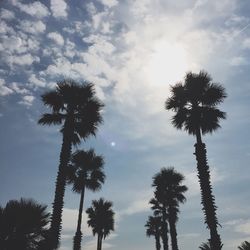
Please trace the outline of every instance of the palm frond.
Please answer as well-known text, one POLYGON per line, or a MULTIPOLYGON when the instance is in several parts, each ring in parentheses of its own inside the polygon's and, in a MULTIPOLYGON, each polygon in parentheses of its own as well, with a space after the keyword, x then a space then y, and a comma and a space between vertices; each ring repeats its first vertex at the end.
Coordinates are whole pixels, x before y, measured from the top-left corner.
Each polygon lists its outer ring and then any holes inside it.
POLYGON ((43 114, 41 118, 39 119, 38 124, 45 125, 57 125, 62 124, 63 120, 65 119, 65 115, 64 115, 60 113, 51 113, 53 114, 45 113, 47 114, 43 114))

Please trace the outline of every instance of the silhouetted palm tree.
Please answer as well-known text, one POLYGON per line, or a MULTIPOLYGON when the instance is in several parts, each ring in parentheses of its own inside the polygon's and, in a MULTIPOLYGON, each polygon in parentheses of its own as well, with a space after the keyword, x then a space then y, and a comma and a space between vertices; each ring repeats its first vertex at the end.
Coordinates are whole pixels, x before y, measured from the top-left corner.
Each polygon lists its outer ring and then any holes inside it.
POLYGON ((48 225, 49 221, 49 214, 50 213, 46 212, 47 206, 39 204, 33 200, 29 199, 22 199, 18 200, 11 200, 6 204, 5 208, 0 207, 0 250, 36 250, 44 239, 47 230, 46 226, 48 225))
POLYGON ((187 188, 185 185, 181 185, 184 179, 183 175, 175 171, 173 167, 168 168, 162 168, 160 172, 156 174, 153 178, 153 182, 152 186, 156 188, 155 193, 155 198, 161 205, 167 209, 169 226, 170 228, 170 232, 172 248, 174 250, 178 250, 177 238, 176 223, 178 219, 179 208, 179 204, 186 201, 184 194, 187 190, 187 188))
POLYGON ((209 167, 207 163, 206 150, 205 144, 202 141, 201 134, 211 133, 220 127, 219 122, 221 119, 225 119, 226 114, 215 107, 222 102, 226 96, 225 89, 220 85, 212 82, 211 77, 206 72, 200 71, 200 74, 187 73, 183 84, 179 83, 171 87, 172 96, 166 100, 166 109, 175 111, 177 113, 173 116, 172 121, 173 125, 178 129, 184 128, 188 133, 196 136, 195 153, 197 161, 197 167, 202 199, 203 210, 205 214, 205 222, 210 230, 211 244, 212 250, 218 250, 222 248, 221 238, 217 231, 218 222, 216 214, 216 207, 211 185, 209 167))
POLYGON ((239 250, 250 250, 250 243, 248 241, 244 241, 241 245, 241 246, 238 247, 239 250))
POLYGON ((112 207, 112 202, 108 201, 106 201, 102 198, 98 199, 100 200, 96 200, 92 201, 92 206, 85 211, 88 215, 88 226, 92 227, 92 229, 93 235, 97 234, 98 235, 97 244, 97 250, 101 250, 102 248, 102 240, 106 238, 111 232, 112 231, 114 231, 114 213, 111 207, 112 207))
POLYGON ((208 242, 204 243, 202 243, 201 246, 198 247, 202 250, 211 250, 210 243, 208 242))
POLYGON ((152 205, 151 208, 154 212, 155 217, 156 216, 159 216, 161 219, 161 229, 160 233, 162 240, 163 246, 163 250, 167 250, 169 249, 168 244, 168 216, 170 215, 168 215, 166 206, 155 198, 153 198, 148 202, 152 205))
POLYGON ((56 89, 42 95, 42 100, 47 107, 51 108, 52 112, 47 114, 43 114, 38 123, 44 125, 62 125, 61 132, 63 136, 63 141, 60 154, 60 161, 57 176, 55 193, 52 214, 49 240, 50 248, 57 249, 60 237, 62 216, 63 203, 66 181, 66 169, 71 155, 72 145, 75 145, 79 143, 81 138, 86 139, 88 136, 96 134, 97 127, 102 121, 100 111, 103 105, 95 96, 94 85, 85 82, 81 85, 71 80, 65 80, 58 83, 56 89))
POLYGON ((91 150, 87 151, 79 150, 75 152, 72 156, 69 171, 68 179, 68 183, 73 184, 73 191, 81 194, 79 209, 77 228, 74 239, 74 245, 73 250, 81 250, 81 236, 82 238, 81 228, 82 216, 84 199, 85 189, 86 188, 92 191, 97 191, 101 189, 101 185, 104 183, 105 177, 103 170, 104 161, 102 156, 97 156, 92 148, 91 150))
POLYGON ((161 217, 157 216, 149 216, 148 219, 147 223, 145 224, 146 230, 146 234, 148 237, 153 236, 155 237, 156 249, 156 250, 160 250, 161 248, 160 240, 161 232, 161 217))

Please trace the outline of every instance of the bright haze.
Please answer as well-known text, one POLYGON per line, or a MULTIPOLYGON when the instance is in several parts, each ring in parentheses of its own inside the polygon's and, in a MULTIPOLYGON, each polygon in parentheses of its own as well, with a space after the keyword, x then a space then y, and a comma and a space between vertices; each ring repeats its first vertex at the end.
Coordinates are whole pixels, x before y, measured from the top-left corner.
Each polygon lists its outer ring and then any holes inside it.
MULTIPOLYGON (((78 147, 88 149, 92 147, 105 158, 105 171, 107 178, 102 190, 96 193, 87 192, 84 207, 89 207, 92 199, 101 197, 113 201, 116 214, 115 232, 104 242, 103 249, 138 250, 154 250, 154 238, 146 238, 144 224, 151 213, 148 201, 153 195, 152 176, 163 167, 174 166, 177 171, 185 175, 185 184, 189 189, 187 193, 187 202, 182 206, 177 226, 180 249, 191 250, 195 249, 209 238, 209 231, 206 229, 200 203, 200 195, 194 153, 195 138, 173 128, 171 121, 172 113, 164 109, 164 102, 170 94, 170 85, 183 80, 186 71, 198 72, 203 69, 210 73, 214 81, 225 87, 228 96, 220 108, 227 113, 227 119, 221 123, 221 128, 213 134, 204 137, 208 152, 208 159, 212 174, 213 189, 218 207, 219 229, 225 249, 230 250, 236 249, 242 241, 250 239, 250 201, 249 196, 250 128, 250 78, 249 74, 250 60, 250 3, 246 0, 239 1, 233 0, 210 1, 206 0, 157 0, 123 0, 67 1, 61 0, 27 1, 10 0, 1 2, 0 49, 1 56, 0 83, 0 125, 1 145, 0 204, 4 207, 8 200, 24 197, 31 198, 48 205, 50 210, 54 195, 55 182, 62 139, 58 126, 42 127, 37 124, 40 115, 48 110, 42 105, 40 94, 54 88, 57 81, 68 78, 81 82, 86 80, 94 83, 97 95, 105 104, 102 114, 105 122, 99 128, 96 138, 91 138, 78 147)), ((61 250, 72 250, 72 238, 74 234, 80 197, 67 187, 63 217, 63 226, 61 250)), ((86 223, 86 215, 84 215, 83 232, 83 246, 89 250, 96 249, 96 241, 86 223)))

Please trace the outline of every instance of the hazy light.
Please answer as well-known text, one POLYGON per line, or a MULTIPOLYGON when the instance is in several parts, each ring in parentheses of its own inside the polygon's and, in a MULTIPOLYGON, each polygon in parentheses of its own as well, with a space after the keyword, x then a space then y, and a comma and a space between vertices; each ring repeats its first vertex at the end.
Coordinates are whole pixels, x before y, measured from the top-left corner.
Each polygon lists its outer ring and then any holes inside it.
POLYGON ((188 69, 187 54, 184 48, 181 44, 175 43, 177 44, 170 44, 164 40, 155 43, 147 68, 150 83, 159 85, 173 84, 182 79, 188 69))
POLYGON ((110 144, 113 148, 114 146, 115 148, 116 144, 115 142, 111 142, 110 144))

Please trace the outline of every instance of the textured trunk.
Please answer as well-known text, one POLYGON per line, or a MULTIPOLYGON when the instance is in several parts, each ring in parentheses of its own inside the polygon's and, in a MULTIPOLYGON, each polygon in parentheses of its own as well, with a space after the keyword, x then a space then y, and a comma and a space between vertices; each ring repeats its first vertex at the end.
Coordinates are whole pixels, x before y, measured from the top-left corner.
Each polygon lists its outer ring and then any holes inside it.
POLYGON ((100 234, 98 234, 97 245, 97 250, 101 250, 102 246, 102 235, 100 234))
POLYGON ((66 182, 66 168, 68 164, 71 154, 72 145, 73 125, 73 116, 68 115, 65 121, 64 128, 63 137, 63 141, 61 150, 60 155, 60 162, 56 182, 55 196, 54 199, 52 212, 50 232, 49 239, 49 249, 53 250, 59 248, 59 242, 61 230, 62 214, 63 207, 64 203, 63 201, 64 197, 66 182))
POLYGON ((99 250, 103 249, 102 248, 102 238, 103 238, 101 234, 100 241, 100 246, 99 250))
POLYGON ((176 214, 171 211, 171 207, 169 210, 169 222, 170 232, 171 240, 172 250, 178 250, 177 238, 176 223, 176 214))
POLYGON ((156 250, 160 250, 161 249, 160 238, 160 234, 158 231, 155 236, 155 238, 156 250))
POLYGON ((162 225, 162 236, 163 246, 163 250, 168 250, 168 230, 167 217, 166 210, 163 210, 162 214, 163 218, 162 225))
POLYGON ((198 140, 200 136, 200 131, 198 131, 197 134, 197 142, 195 145, 195 152, 197 163, 197 169, 201 192, 201 202, 203 206, 203 211, 205 215, 205 222, 207 225, 210 231, 210 235, 211 249, 214 250, 218 250, 222 249, 222 245, 221 241, 220 236, 217 231, 218 222, 216 214, 216 210, 217 208, 215 204, 215 199, 212 193, 212 188, 210 180, 210 174, 209 167, 207 163, 206 151, 206 147, 204 143, 201 142, 201 138, 200 140, 198 140))
POLYGON ((74 238, 73 243, 73 250, 80 250, 81 248, 81 244, 82 234, 81 229, 82 217, 83 207, 84 199, 85 189, 85 185, 82 190, 81 195, 79 209, 78 217, 77 228, 74 238))

